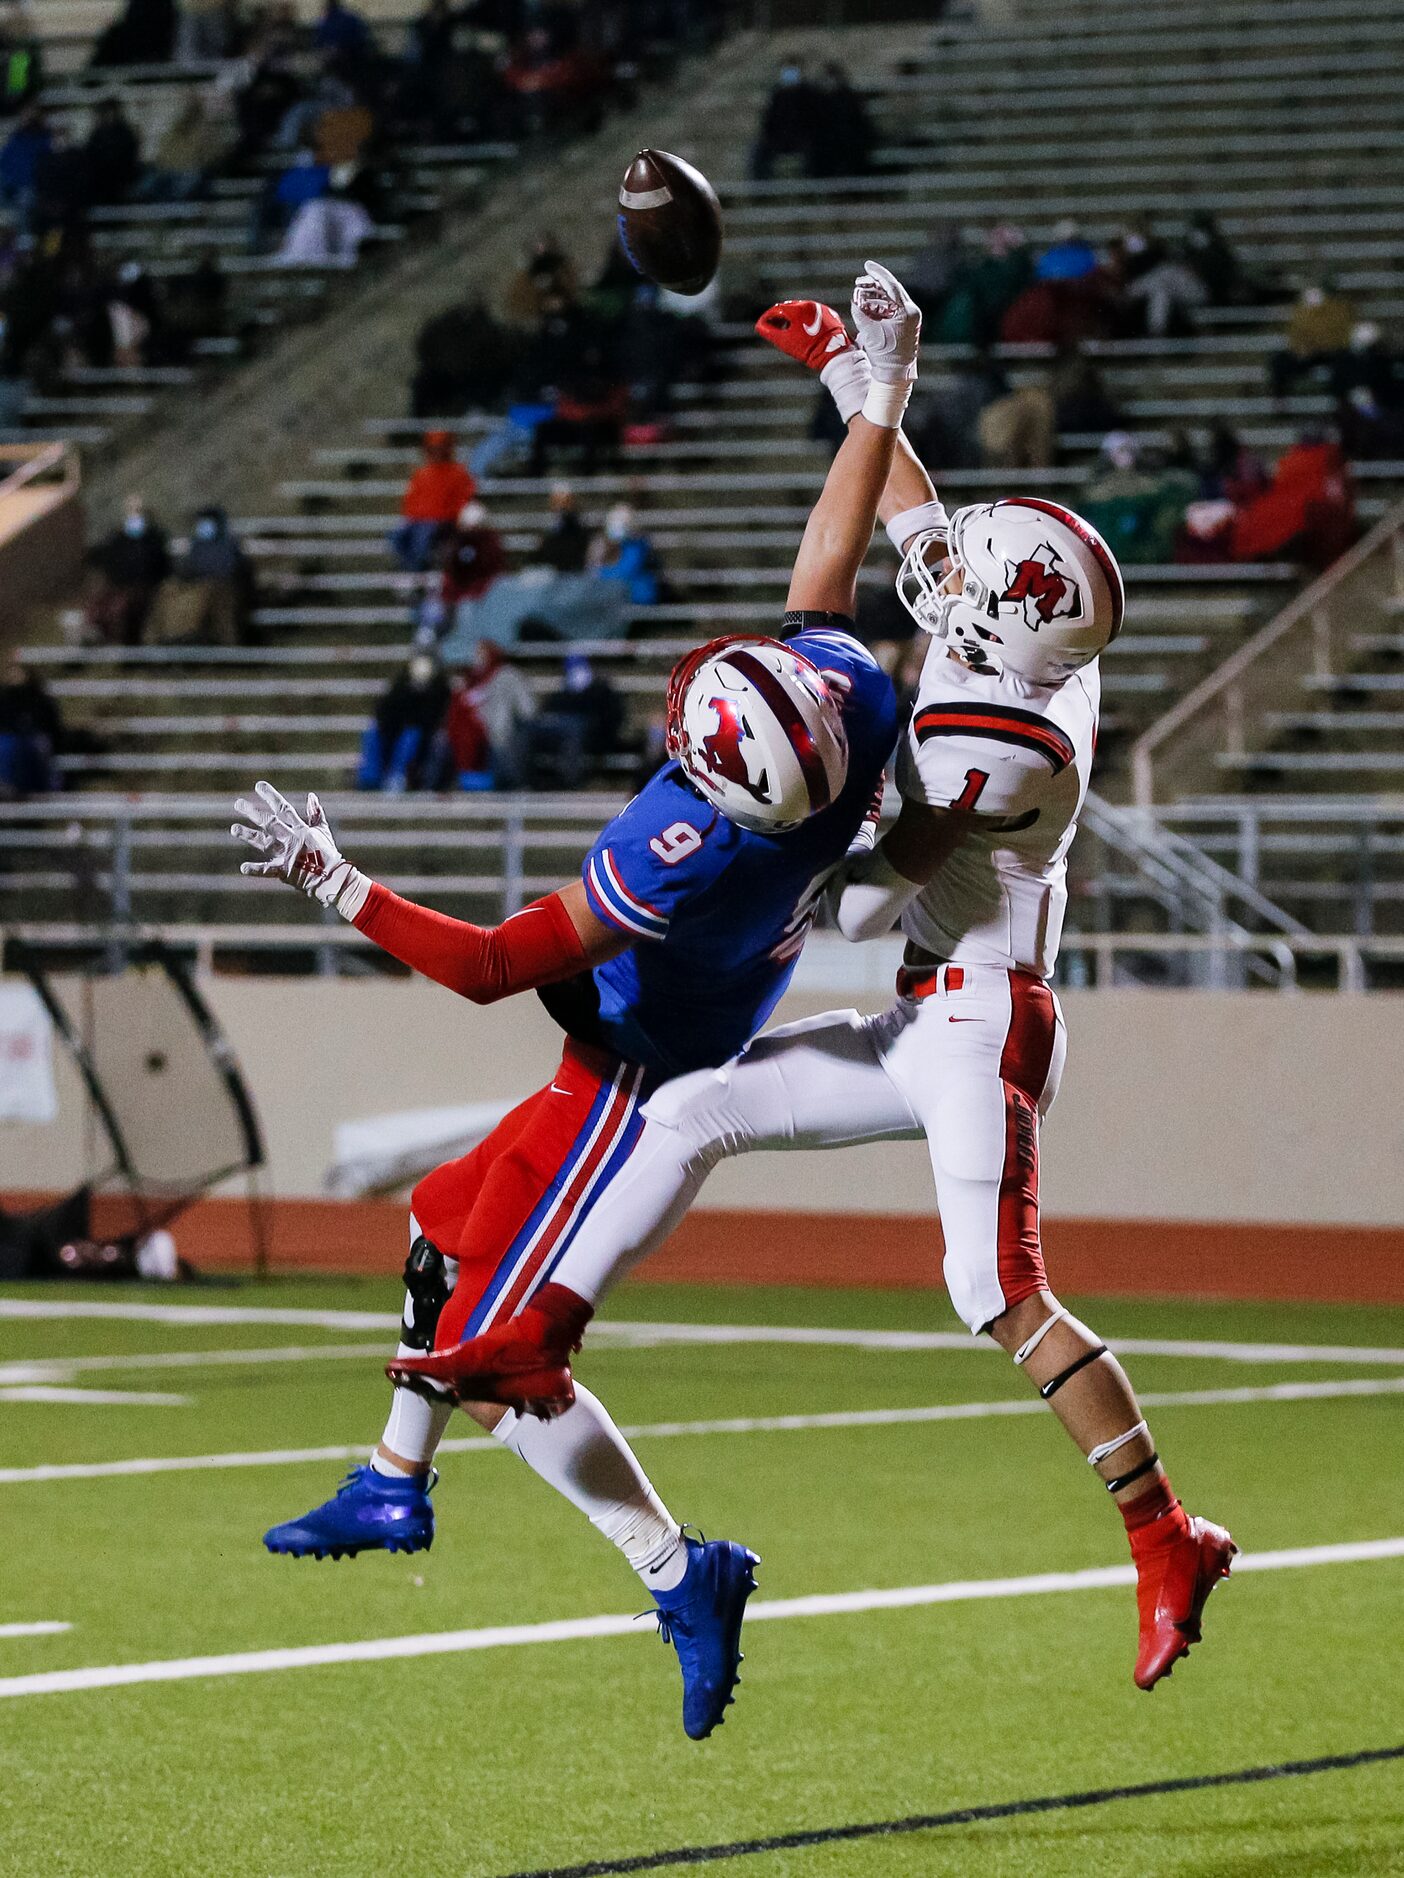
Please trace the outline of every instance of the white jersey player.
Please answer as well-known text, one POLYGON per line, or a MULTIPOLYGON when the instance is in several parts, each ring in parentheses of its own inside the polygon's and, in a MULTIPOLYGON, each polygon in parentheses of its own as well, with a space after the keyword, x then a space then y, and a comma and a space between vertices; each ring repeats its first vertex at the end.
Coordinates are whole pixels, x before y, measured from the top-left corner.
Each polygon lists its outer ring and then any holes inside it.
MULTIPOLYGON (((1137 1569, 1141 1637, 1134 1679, 1149 1690, 1198 1639, 1202 1606, 1236 1550, 1227 1531, 1186 1514, 1172 1493, 1126 1375, 1106 1347, 1055 1300, 1043 1268, 1038 1209, 1039 1126, 1056 1093, 1065 1055, 1063 1020, 1050 985, 1066 903, 1065 868, 1094 757, 1099 693, 1097 657, 1120 629, 1125 598, 1115 559, 1093 528, 1059 505, 1020 497, 945 513, 923 468, 902 438, 879 511, 903 559, 898 591, 932 642, 896 765, 902 811, 881 843, 849 858, 836 893, 838 925, 855 941, 901 928, 908 938, 893 1006, 875 1019, 841 1011, 767 1033, 730 1064, 667 1082, 644 1104, 645 1129, 627 1167, 555 1268, 555 1281, 589 1306, 673 1230, 716 1162, 728 1155, 765 1148, 812 1148, 924 1135, 929 1146, 944 1242, 944 1275, 954 1306, 973 1332, 991 1334, 1038 1387, 1120 1505, 1137 1569)), ((759 333, 821 373, 847 423, 863 407, 869 366, 836 313, 813 302, 786 302, 761 317, 759 333)), ((531 1307, 458 1353, 466 1370, 481 1360, 557 1366, 568 1389, 570 1350, 531 1307)))

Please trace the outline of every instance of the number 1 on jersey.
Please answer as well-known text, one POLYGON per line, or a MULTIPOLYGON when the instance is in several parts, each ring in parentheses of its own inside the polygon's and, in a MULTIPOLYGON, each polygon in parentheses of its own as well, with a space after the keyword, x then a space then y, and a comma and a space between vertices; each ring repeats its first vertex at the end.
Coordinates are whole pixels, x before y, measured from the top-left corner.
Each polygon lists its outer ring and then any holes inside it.
POLYGON ((988 773, 972 767, 966 773, 964 786, 959 796, 950 806, 953 811, 973 811, 989 779, 988 773))

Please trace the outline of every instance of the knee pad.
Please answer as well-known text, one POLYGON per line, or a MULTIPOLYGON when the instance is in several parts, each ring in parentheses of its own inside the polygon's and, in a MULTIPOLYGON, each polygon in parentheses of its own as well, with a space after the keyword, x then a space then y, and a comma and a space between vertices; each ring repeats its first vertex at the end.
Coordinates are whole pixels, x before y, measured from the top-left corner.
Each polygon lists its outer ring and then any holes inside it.
POLYGON ((412 1245, 404 1267, 406 1298, 400 1333, 401 1344, 413 1349, 426 1352, 433 1349, 439 1319, 451 1293, 452 1286, 448 1270, 449 1262, 427 1237, 421 1234, 412 1245))

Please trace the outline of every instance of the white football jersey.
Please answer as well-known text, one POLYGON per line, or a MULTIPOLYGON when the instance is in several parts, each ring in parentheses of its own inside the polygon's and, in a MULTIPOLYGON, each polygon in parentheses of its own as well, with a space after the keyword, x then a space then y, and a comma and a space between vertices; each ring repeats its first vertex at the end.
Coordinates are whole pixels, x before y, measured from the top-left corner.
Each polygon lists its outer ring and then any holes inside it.
POLYGON ((972 832, 910 905, 901 924, 908 938, 942 960, 1005 966, 1048 977, 1055 963, 1066 906, 1066 860, 1089 783, 1098 723, 1100 679, 1096 660, 1057 687, 1037 686, 1010 674, 981 676, 951 656, 942 642, 934 640, 923 669, 916 703, 899 747, 896 778, 903 797, 939 808, 967 810, 974 818, 972 832))

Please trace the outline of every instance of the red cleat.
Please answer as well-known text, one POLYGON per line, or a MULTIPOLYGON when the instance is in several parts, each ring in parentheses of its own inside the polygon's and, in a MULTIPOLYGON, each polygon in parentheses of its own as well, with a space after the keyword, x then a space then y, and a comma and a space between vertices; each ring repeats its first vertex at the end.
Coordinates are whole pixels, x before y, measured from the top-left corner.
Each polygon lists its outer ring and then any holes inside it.
POLYGON ((394 1358, 385 1371, 394 1384, 413 1386, 413 1379, 424 1378, 435 1383, 443 1396, 453 1402, 488 1402, 501 1404, 548 1421, 572 1406, 575 1395, 569 1361, 594 1310, 568 1288, 547 1283, 517 1315, 500 1321, 478 1336, 422 1356, 394 1358))
POLYGON ((1141 1638, 1133 1677, 1138 1687, 1149 1692, 1201 1638, 1201 1616, 1208 1596, 1220 1579, 1229 1577, 1231 1561, 1238 1549, 1227 1530, 1199 1517, 1185 1517, 1178 1509, 1172 1533, 1151 1543, 1152 1526, 1133 1534, 1132 1548, 1138 1576, 1137 1591, 1141 1638))

